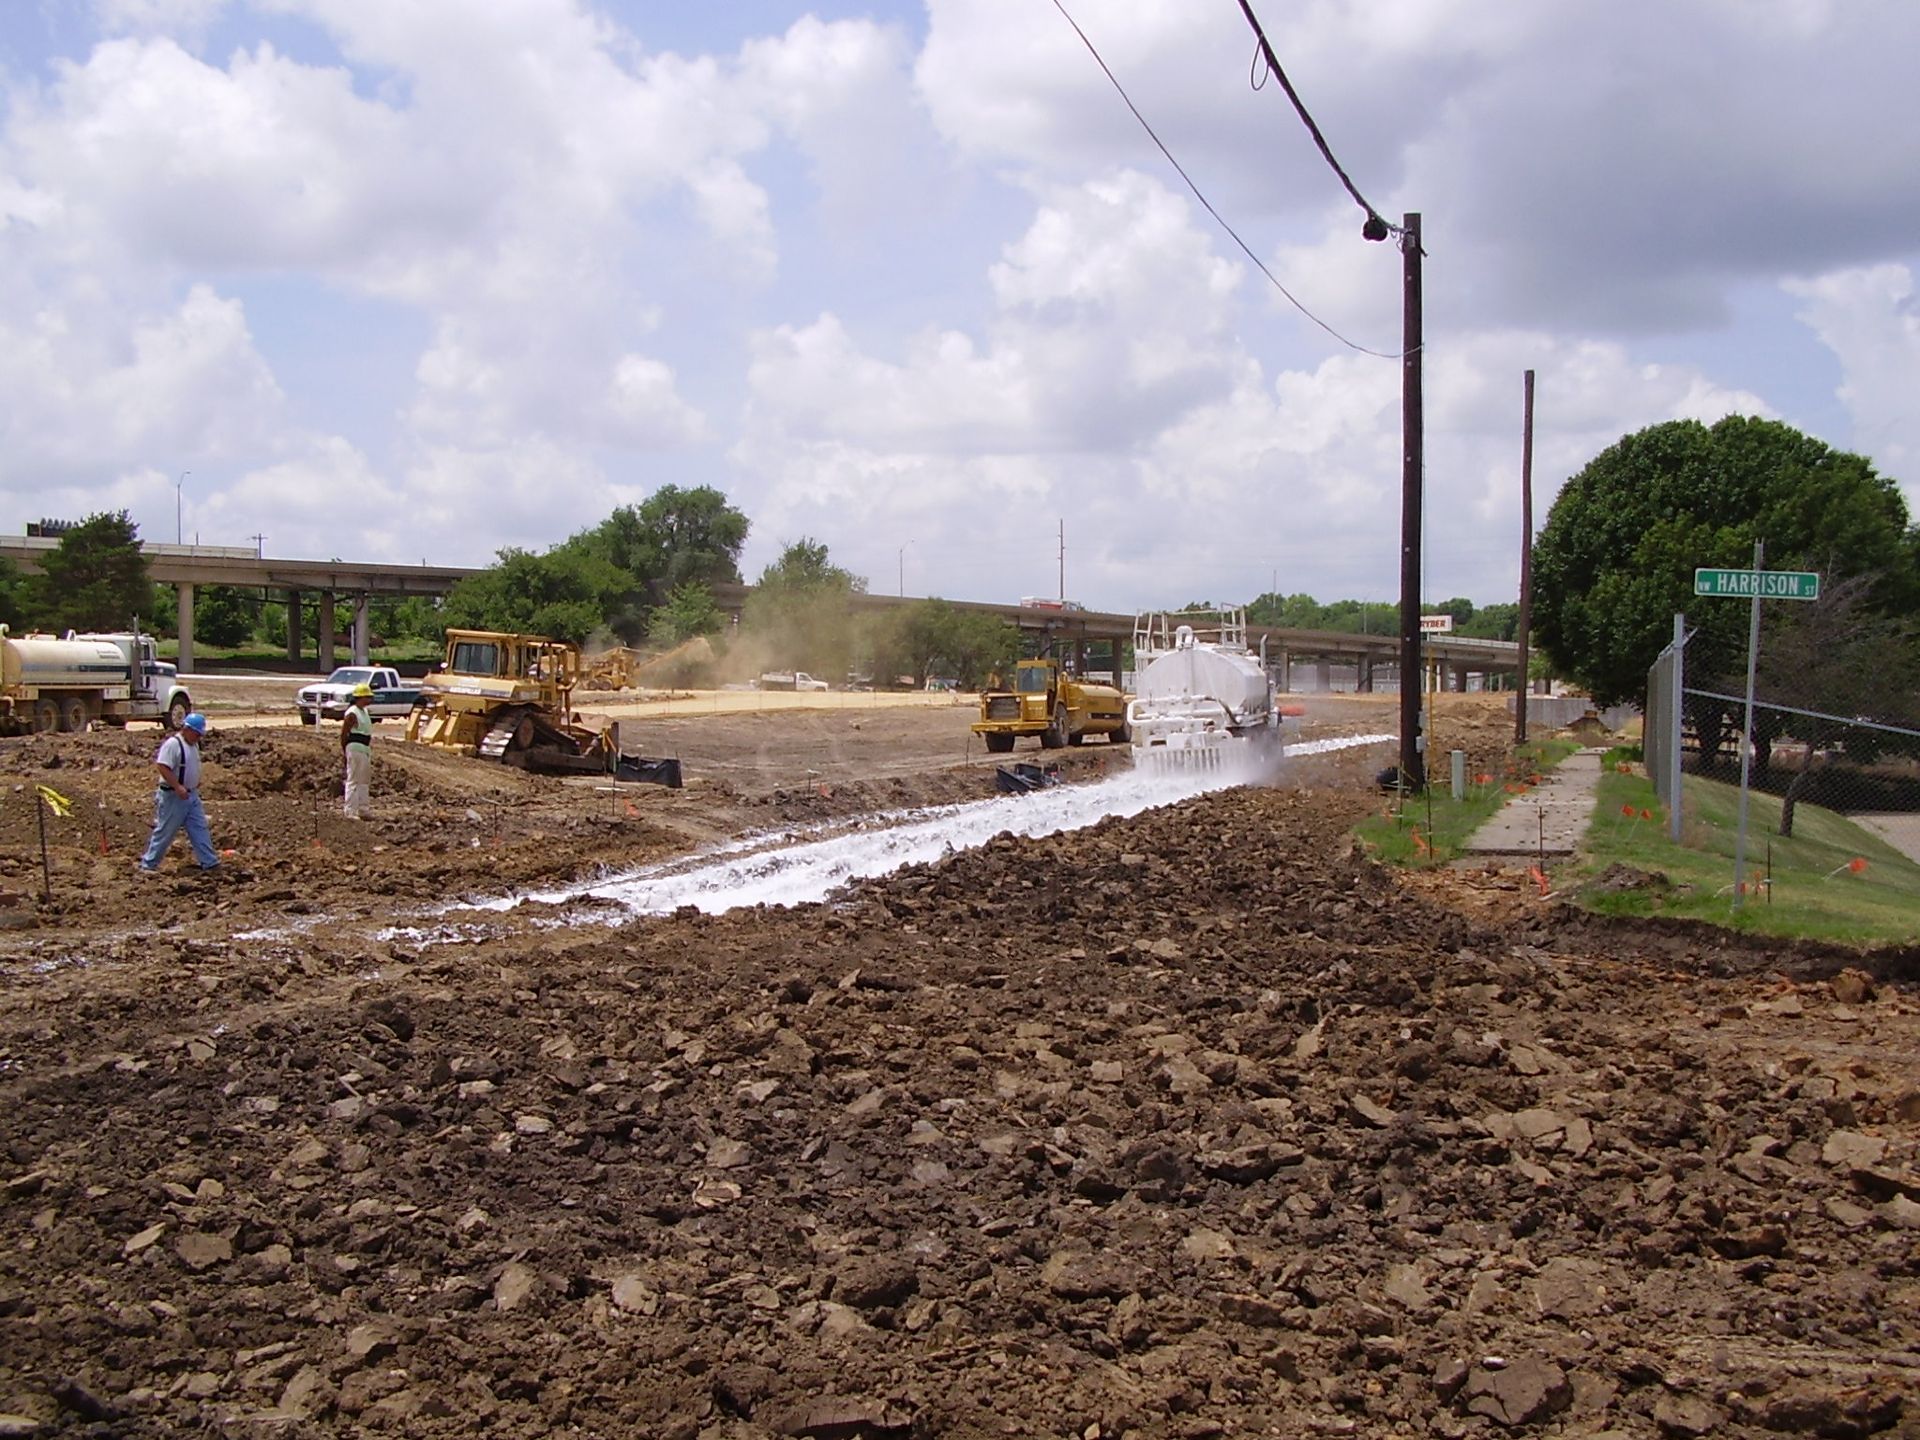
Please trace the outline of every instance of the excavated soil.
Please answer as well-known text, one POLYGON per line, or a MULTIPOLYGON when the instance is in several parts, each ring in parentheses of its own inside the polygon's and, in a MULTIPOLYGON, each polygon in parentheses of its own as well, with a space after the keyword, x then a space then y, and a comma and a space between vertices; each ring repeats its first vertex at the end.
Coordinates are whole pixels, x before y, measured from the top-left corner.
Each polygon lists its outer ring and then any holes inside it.
MULTIPOLYGON (((150 813, 152 733, 40 737, 0 747, 0 1436, 987 1436, 1920 1434, 1920 1021, 1912 952, 1853 955, 1570 915, 1516 871, 1389 874, 1348 842, 1387 747, 1293 763, 1272 788, 1230 790, 1049 839, 1001 838, 810 904, 561 927, 538 905, 439 933, 424 916, 443 901, 583 878, 749 833, 991 794, 991 765, 968 745, 964 710, 660 721, 643 744, 687 764, 685 791, 558 781, 379 741, 373 824, 339 820, 330 736, 287 728, 215 729, 205 787, 227 874, 203 879, 177 846, 160 881, 130 873, 150 813), (35 785, 69 799, 41 863, 35 785)), ((1507 721, 1466 699, 1440 709, 1435 749, 1466 748, 1477 771, 1505 766, 1507 721)), ((1390 705, 1314 701, 1309 734, 1392 730, 1390 705)), ((1049 754, 1076 783, 1126 761, 1124 746, 1049 754)))

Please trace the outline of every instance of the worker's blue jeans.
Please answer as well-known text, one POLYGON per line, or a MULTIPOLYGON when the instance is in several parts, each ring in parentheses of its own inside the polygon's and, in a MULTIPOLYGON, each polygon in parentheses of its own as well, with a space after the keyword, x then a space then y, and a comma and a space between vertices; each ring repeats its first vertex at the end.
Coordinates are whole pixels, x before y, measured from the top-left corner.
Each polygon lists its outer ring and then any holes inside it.
POLYGON ((183 799, 167 788, 158 788, 156 792, 154 827, 145 853, 140 863, 147 870, 155 870, 168 851, 177 833, 184 827, 197 862, 205 870, 221 863, 212 843, 205 814, 198 791, 192 791, 183 799))

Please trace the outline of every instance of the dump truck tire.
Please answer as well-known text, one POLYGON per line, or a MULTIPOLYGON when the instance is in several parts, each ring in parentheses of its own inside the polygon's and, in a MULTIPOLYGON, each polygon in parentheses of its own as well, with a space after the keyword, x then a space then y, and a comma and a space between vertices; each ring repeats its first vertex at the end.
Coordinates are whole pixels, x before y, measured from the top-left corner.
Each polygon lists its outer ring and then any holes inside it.
POLYGON ((1124 721, 1116 730, 1109 732, 1108 739, 1110 744, 1121 744, 1130 743, 1130 729, 1124 721))
POLYGON ((988 732, 983 735, 986 749, 991 753, 1007 753, 1013 751, 1015 738, 1011 733, 1001 732, 988 732))
POLYGON ((89 710, 84 696, 67 696, 62 702, 60 727, 62 731, 70 733, 82 733, 88 728, 89 710))
POLYGON ((51 733, 57 731, 60 725, 60 708, 57 699, 51 696, 42 696, 35 700, 32 711, 33 727, 36 733, 51 733))
POLYGON ((166 716, 167 728, 177 730, 183 725, 187 716, 191 711, 191 702, 188 696, 182 694, 174 698, 169 707, 166 716))

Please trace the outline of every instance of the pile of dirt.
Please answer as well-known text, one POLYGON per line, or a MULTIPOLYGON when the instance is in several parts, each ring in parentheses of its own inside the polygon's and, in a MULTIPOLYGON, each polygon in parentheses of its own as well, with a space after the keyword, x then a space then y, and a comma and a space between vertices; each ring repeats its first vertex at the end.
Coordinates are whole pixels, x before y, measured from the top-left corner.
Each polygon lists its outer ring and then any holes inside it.
MULTIPOLYGON (((618 818, 606 795, 542 780, 484 812, 455 769, 419 777, 436 832, 407 847, 316 850, 295 832, 233 888, 159 887, 184 912, 139 927, 73 910, 44 918, 33 967, 16 948, 0 1015, 0 1099, 8 1113, 0 1222, 0 1405, 54 1434, 865 1436, 1573 1433, 1866 1435, 1908 1426, 1920 1359, 1920 1002, 1870 957, 1834 981, 1795 982, 1672 936, 1584 926, 1494 873, 1408 885, 1352 849, 1347 829, 1376 804, 1366 752, 1290 767, 1282 789, 1229 791, 1063 836, 995 841, 807 905, 559 930, 536 908, 461 927, 388 929, 401 898, 587 864, 594 845, 663 853, 806 804, 882 800, 893 781, 840 771, 811 789, 650 791, 618 818)), ((293 759, 265 750, 229 767, 238 792, 293 759)), ((914 797, 989 783, 990 769, 947 768, 914 797)))

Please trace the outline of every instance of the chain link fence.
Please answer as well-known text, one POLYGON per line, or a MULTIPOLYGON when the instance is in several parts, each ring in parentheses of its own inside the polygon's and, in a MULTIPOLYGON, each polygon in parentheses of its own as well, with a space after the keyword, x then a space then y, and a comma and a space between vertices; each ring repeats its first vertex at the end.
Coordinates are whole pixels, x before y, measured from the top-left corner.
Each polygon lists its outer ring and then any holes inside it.
MULTIPOLYGON (((1745 697, 1687 684, 1684 637, 1678 635, 1649 670, 1642 751, 1649 776, 1669 813, 1672 839, 1696 848, 1726 848, 1736 824, 1744 760, 1749 800, 1746 882, 1765 887, 1775 846, 1792 841, 1796 862, 1866 897, 1920 903, 1920 729, 1867 715, 1842 715, 1755 698, 1751 730, 1747 730, 1745 697)), ((1890 689, 1890 704, 1913 704, 1914 696, 1890 689)))

